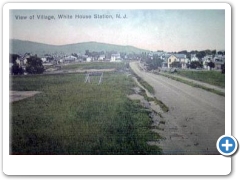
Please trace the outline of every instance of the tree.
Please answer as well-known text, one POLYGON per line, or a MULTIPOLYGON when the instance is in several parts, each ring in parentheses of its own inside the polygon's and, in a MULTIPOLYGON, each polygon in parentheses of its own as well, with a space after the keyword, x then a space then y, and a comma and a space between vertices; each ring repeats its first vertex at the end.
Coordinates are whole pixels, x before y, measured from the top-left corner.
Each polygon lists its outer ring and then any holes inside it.
POLYGON ((16 60, 21 57, 17 54, 10 54, 9 57, 9 63, 14 63, 12 64, 16 63, 16 60))
POLYGON ((77 58, 78 58, 78 55, 76 53, 72 53, 71 55, 77 58))
POLYGON ((198 68, 202 68, 204 66, 198 61, 192 61, 190 64, 190 68, 194 69, 198 68))
POLYGON ((187 50, 184 50, 180 51, 176 54, 183 54, 187 55, 188 53, 188 51, 187 50))
POLYGON ((212 51, 208 49, 206 50, 205 51, 206 55, 212 55, 212 51))
POLYGON ((197 53, 196 56, 199 60, 203 60, 201 59, 206 56, 206 52, 205 51, 201 51, 197 53))
POLYGON ((218 54, 219 55, 223 55, 221 56, 225 55, 225 51, 218 51, 217 55, 218 54))
POLYGON ((90 53, 89 50, 85 50, 85 55, 89 56, 90 53))
POLYGON ((14 63, 11 70, 12 72, 12 74, 17 75, 22 75, 24 72, 23 68, 21 67, 16 63, 14 63))
POLYGON ((174 68, 181 68, 181 63, 176 61, 172 62, 174 63, 171 63, 171 67, 174 68))
POLYGON ((40 74, 44 72, 44 66, 42 64, 42 60, 36 56, 31 56, 31 57, 27 59, 26 72, 28 72, 30 74, 40 74))
POLYGON ((221 69, 222 71, 221 70, 222 74, 225 74, 225 63, 221 65, 221 69))
POLYGON ((211 53, 213 55, 217 54, 216 53, 216 50, 212 50, 211 53))
POLYGON ((212 62, 210 62, 207 64, 210 68, 210 70, 215 67, 215 64, 212 62))

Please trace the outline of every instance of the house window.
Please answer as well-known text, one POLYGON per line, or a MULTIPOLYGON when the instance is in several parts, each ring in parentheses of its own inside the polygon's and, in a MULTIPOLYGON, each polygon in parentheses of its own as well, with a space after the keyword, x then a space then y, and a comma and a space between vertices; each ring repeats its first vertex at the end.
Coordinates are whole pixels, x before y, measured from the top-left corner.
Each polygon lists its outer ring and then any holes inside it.
POLYGON ((171 63, 171 59, 169 59, 169 63, 171 63))

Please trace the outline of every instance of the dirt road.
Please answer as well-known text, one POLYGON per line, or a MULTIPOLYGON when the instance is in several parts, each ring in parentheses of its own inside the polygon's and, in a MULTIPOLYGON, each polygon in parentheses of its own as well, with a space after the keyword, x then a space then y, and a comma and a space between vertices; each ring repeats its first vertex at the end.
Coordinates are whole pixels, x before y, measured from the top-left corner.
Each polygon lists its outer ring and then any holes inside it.
POLYGON ((154 88, 155 92, 155 97, 162 101, 162 102, 169 107, 169 112, 162 114, 165 124, 162 124, 154 130, 159 133, 164 139, 150 143, 158 146, 163 149, 163 154, 172 154, 176 155, 181 154, 191 155, 206 154, 219 154, 216 148, 216 142, 219 137, 225 133, 225 98, 223 97, 199 88, 195 88, 177 81, 168 78, 143 71, 139 69, 138 62, 131 62, 130 66, 136 74, 142 78, 154 88))

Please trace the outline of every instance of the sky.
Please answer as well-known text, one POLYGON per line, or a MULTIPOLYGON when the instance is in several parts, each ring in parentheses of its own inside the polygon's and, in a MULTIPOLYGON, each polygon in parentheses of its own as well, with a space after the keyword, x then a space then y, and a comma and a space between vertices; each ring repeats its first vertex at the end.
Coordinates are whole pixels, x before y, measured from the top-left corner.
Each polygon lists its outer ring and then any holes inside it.
POLYGON ((134 10, 10 10, 10 39, 19 39, 55 45, 61 45, 84 42, 94 41, 98 42, 122 45, 129 45, 144 49, 153 51, 162 50, 166 51, 197 50, 215 49, 220 50, 225 50, 225 10, 139 10, 134 10), (55 18, 50 20, 46 19, 38 19, 39 15, 48 16, 52 16, 55 18), (60 19, 58 15, 65 15, 73 18, 60 19), (111 18, 94 18, 94 15, 103 16, 113 17, 111 18), (18 19, 17 16, 26 16, 26 19, 18 19), (87 19, 79 18, 85 16, 92 17, 87 19), (121 18, 116 18, 116 14, 120 14, 121 18))

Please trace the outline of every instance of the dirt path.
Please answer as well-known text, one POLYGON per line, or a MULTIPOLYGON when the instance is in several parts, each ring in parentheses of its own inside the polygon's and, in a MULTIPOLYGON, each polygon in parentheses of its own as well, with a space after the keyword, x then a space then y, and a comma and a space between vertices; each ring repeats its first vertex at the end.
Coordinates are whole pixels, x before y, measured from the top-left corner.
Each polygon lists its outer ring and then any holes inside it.
POLYGON ((21 100, 27 98, 31 97, 39 93, 42 93, 38 91, 10 91, 10 103, 13 102, 21 100))
POLYGON ((161 76, 139 70, 137 62, 131 62, 130 66, 136 74, 146 81, 154 88, 156 97, 169 107, 169 112, 163 114, 165 124, 155 130, 165 139, 155 142, 151 142, 151 144, 155 144, 162 148, 164 154, 219 154, 216 148, 216 142, 219 137, 224 134, 225 124, 225 98, 202 89, 192 87, 177 81, 161 76))

